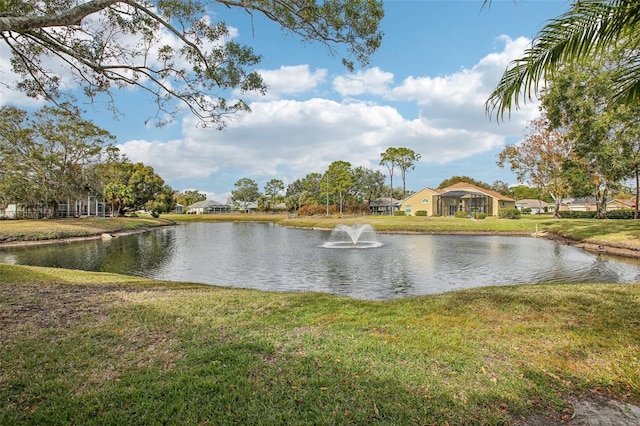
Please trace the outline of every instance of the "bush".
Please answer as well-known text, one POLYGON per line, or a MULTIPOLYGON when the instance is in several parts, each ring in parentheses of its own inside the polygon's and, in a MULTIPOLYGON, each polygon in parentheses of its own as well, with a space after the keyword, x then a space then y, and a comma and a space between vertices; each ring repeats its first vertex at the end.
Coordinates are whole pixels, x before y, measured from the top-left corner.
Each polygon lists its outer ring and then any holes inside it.
POLYGON ((559 211, 558 214, 560 218, 577 219, 591 219, 596 218, 598 212, 594 211, 559 211))
MULTIPOLYGON (((326 215, 327 211, 327 205, 320 205, 315 204, 311 205, 306 205, 297 210, 297 216, 309 216, 322 215, 326 215)), ((329 205, 329 213, 330 215, 334 214, 338 211, 337 206, 333 205, 329 205)))
POLYGON ((394 216, 405 216, 405 212, 400 210, 396 210, 395 212, 394 210, 394 216))
POLYGON ((632 209, 623 209, 619 210, 616 210, 608 212, 607 213, 607 218, 612 219, 634 219, 635 213, 636 212, 632 209))
POLYGON ((514 209, 500 209, 498 213, 498 217, 502 219, 520 219, 521 217, 521 211, 516 208, 512 208, 514 209))
POLYGON ((425 217, 428 216, 427 211, 421 210, 419 210, 415 212, 415 216, 421 216, 425 217))
POLYGON ((468 218, 469 216, 469 214, 464 211, 457 211, 454 216, 454 217, 459 218, 468 218))

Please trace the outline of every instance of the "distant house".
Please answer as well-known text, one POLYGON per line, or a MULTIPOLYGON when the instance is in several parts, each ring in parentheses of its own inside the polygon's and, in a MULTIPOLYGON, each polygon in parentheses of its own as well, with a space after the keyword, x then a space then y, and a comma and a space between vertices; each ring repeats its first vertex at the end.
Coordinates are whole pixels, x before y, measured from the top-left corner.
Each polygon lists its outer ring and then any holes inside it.
POLYGON ((372 214, 382 214, 380 215, 389 214, 393 214, 393 212, 400 210, 401 201, 390 197, 381 197, 373 200, 369 203, 369 207, 372 214))
MULTIPOLYGON (((560 210, 563 211, 597 211, 597 209, 595 197, 584 197, 580 198, 566 198, 562 200, 560 210)), ((635 209, 635 201, 631 199, 621 199, 618 198, 614 199, 607 199, 606 204, 606 211, 611 211, 623 209, 635 209)))
POLYGON ((511 209, 516 208, 514 200, 495 191, 489 190, 464 182, 460 182, 443 189, 437 189, 425 188, 410 196, 401 202, 401 209, 408 215, 414 215, 419 211, 426 211, 426 216, 453 216, 458 212, 463 212, 470 216, 481 213, 491 216, 497 216, 500 209, 511 209))
POLYGON ((205 200, 203 201, 197 202, 187 207, 187 214, 212 214, 227 213, 233 210, 232 206, 222 204, 217 202, 213 200, 205 200))
POLYGON ((619 210, 624 209, 635 209, 636 207, 635 199, 617 199, 617 198, 607 202, 607 211, 619 210))
POLYGON ((540 214, 548 212, 552 212, 554 209, 554 205, 549 204, 544 201, 535 199, 522 199, 515 202, 516 207, 521 211, 529 210, 531 214, 540 214))

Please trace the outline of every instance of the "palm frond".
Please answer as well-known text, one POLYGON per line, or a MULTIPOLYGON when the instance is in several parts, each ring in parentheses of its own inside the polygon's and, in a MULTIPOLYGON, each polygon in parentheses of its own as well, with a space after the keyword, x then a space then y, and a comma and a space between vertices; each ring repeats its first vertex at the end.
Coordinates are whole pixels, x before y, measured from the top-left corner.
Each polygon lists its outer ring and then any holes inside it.
MULTIPOLYGON (((521 58, 514 60, 505 71, 498 85, 485 104, 486 111, 491 116, 496 115, 497 120, 503 120, 506 112, 510 113, 513 108, 519 108, 521 98, 525 104, 537 95, 547 79, 561 67, 570 63, 579 63, 610 48, 621 40, 627 40, 631 48, 635 49, 640 39, 637 30, 640 25, 640 2, 629 0, 606 1, 588 0, 576 0, 570 9, 559 17, 550 21, 539 33, 521 58)), ((630 88, 626 83, 623 87, 630 88)))

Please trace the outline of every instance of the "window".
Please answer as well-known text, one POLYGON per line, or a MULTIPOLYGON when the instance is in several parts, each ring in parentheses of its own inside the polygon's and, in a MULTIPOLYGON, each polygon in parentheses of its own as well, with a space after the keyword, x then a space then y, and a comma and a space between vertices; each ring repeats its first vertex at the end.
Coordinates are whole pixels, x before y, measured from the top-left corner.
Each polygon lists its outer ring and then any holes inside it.
POLYGON ((405 205, 405 212, 406 214, 410 214, 411 212, 411 205, 407 205, 406 207, 405 205))
POLYGON ((428 204, 429 202, 430 201, 426 198, 422 199, 421 203, 424 204, 428 204))

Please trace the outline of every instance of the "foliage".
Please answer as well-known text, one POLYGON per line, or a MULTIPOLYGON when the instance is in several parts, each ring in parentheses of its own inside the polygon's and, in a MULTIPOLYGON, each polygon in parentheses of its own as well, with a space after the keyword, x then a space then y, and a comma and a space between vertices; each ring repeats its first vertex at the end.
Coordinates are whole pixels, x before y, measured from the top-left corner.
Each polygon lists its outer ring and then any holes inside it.
POLYGON ((351 188, 352 184, 351 164, 348 162, 339 160, 331 163, 329 166, 321 183, 324 184, 324 192, 329 195, 337 193, 339 209, 341 214, 345 205, 346 196, 351 188))
POLYGON ((457 183, 463 182, 471 184, 482 188, 491 190, 492 186, 484 182, 478 181, 470 177, 466 176, 454 176, 444 180, 439 184, 438 189, 443 189, 453 185, 457 183))
POLYGON ((284 199, 284 190, 285 190, 283 181, 278 179, 272 179, 265 184, 264 191, 265 209, 269 210, 273 209, 275 205, 283 201, 284 199))
POLYGON ((455 212, 454 217, 457 218, 468 218, 470 214, 464 211, 459 210, 455 212))
POLYGON ((406 170, 415 168, 415 163, 419 161, 421 157, 421 155, 406 147, 389 147, 385 152, 381 153, 380 165, 384 165, 388 168, 390 177, 390 188, 393 192, 393 176, 396 165, 401 171, 401 175, 403 182, 402 199, 404 199, 406 194, 406 170))
POLYGON ((597 211, 565 211, 559 211, 559 217, 565 219, 593 219, 597 217, 597 211))
POLYGON ((394 216, 404 216, 406 215, 405 211, 399 210, 395 210, 393 213, 394 216))
POLYGON ((523 140, 514 145, 507 145, 498 157, 497 165, 503 167, 508 164, 511 170, 515 172, 519 183, 529 183, 538 189, 541 194, 548 193, 555 201, 555 213, 556 217, 560 207, 560 201, 570 192, 570 182, 566 170, 566 161, 573 156, 573 145, 564 128, 552 129, 546 115, 543 111, 541 116, 533 120, 529 124, 528 131, 523 140))
POLYGON ((128 212, 147 209, 155 215, 172 210, 176 203, 173 190, 165 184, 163 179, 157 174, 151 166, 146 166, 142 163, 131 163, 125 157, 102 164, 98 167, 104 189, 104 197, 117 207, 113 214, 121 216, 128 212))
MULTIPOLYGON (((606 216, 606 200, 610 191, 624 178, 630 176, 632 170, 627 153, 623 147, 618 129, 631 125, 626 121, 627 115, 620 114, 619 105, 611 100, 611 89, 619 64, 627 60, 622 51, 613 51, 578 65, 564 68, 554 75, 549 88, 543 98, 543 104, 553 129, 563 128, 572 143, 572 155, 565 157, 574 163, 574 178, 580 174, 590 192, 595 195, 599 219, 606 216)), ((635 108, 635 113, 640 112, 640 108, 635 108)))
POLYGON ((44 107, 31 114, 14 107, 4 107, 0 109, 0 193, 5 199, 32 209, 43 206, 48 207, 50 215, 55 215, 59 203, 85 198, 90 194, 94 195, 99 191, 98 176, 95 172, 95 167, 107 154, 107 149, 113 138, 108 132, 87 121, 81 119, 78 110, 66 104, 65 108, 44 107))
POLYGON ((551 197, 543 195, 541 190, 538 188, 534 188, 529 186, 523 185, 518 185, 510 188, 510 192, 512 197, 517 200, 528 199, 540 199, 546 202, 552 201, 551 197))
POLYGON ((104 189, 104 197, 111 205, 112 213, 118 216, 123 215, 129 205, 133 205, 135 198, 131 188, 123 183, 117 182, 109 182, 104 189))
POLYGON ((232 200, 239 205, 240 205, 245 212, 249 210, 249 204, 257 202, 261 195, 258 188, 258 184, 253 180, 249 178, 240 178, 234 185, 235 189, 231 192, 232 200))
POLYGON ((636 217, 636 210, 632 209, 619 209, 621 210, 616 210, 608 211, 607 214, 607 218, 610 219, 635 219, 636 217))
POLYGON ((327 209, 328 207, 328 214, 331 215, 335 214, 339 211, 337 206, 332 204, 328 206, 324 205, 316 204, 308 204, 299 208, 296 212, 300 216, 325 216, 327 213, 327 209))
POLYGON ((191 205, 201 201, 205 201, 207 198, 206 194, 201 193, 196 190, 187 190, 176 194, 175 198, 177 203, 187 207, 191 205))
POLYGON ((591 1, 575 0, 570 4, 567 12, 552 20, 541 30, 523 56, 513 61, 504 73, 497 87, 486 102, 487 112, 503 119, 505 111, 511 111, 512 107, 518 108, 521 96, 525 102, 538 92, 548 81, 554 78, 556 73, 566 67, 580 64, 593 58, 620 47, 625 49, 625 60, 617 64, 610 89, 616 103, 629 104, 637 103, 640 93, 640 69, 637 65, 640 59, 640 22, 637 18, 640 14, 640 3, 631 0, 591 1))
POLYGON ((521 217, 521 211, 516 208, 512 208, 514 209, 500 209, 498 213, 498 218, 503 219, 520 219, 521 217))
POLYGON ((415 216, 420 216, 424 217, 428 216, 428 212, 424 210, 419 210, 414 213, 415 216))
POLYGON ((70 79, 78 83, 89 100, 96 101, 101 94, 106 94, 110 107, 116 109, 111 89, 132 86, 141 88, 152 97, 157 109, 154 119, 159 126, 170 120, 185 105, 206 125, 225 127, 225 117, 236 112, 250 110, 247 102, 240 97, 226 98, 225 92, 243 93, 250 92, 266 93, 267 88, 257 71, 251 71, 262 59, 249 47, 240 45, 232 40, 230 28, 221 16, 228 7, 244 10, 252 17, 255 12, 305 41, 324 43, 333 54, 341 46, 347 50, 343 63, 352 70, 354 59, 364 65, 380 45, 382 35, 378 25, 383 16, 382 2, 375 0, 343 0, 312 2, 292 0, 264 1, 217 0, 213 2, 195 0, 186 2, 95 0, 79 3, 74 0, 17 0, 0 3, 0 24, 1 40, 12 54, 11 62, 14 71, 23 78, 16 86, 30 96, 51 99, 74 99, 73 86, 67 91, 62 90, 70 79), (65 78, 70 71, 73 79, 65 78))
POLYGON ((369 204, 373 200, 378 198, 384 194, 384 186, 385 178, 384 174, 377 170, 362 167, 358 167, 352 170, 352 185, 350 193, 353 197, 355 202, 359 203, 366 202, 369 204))

